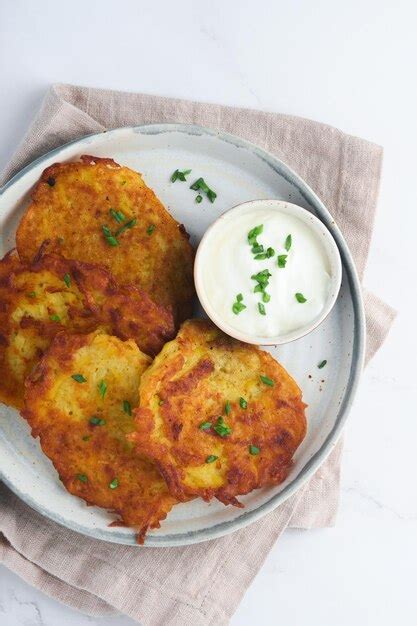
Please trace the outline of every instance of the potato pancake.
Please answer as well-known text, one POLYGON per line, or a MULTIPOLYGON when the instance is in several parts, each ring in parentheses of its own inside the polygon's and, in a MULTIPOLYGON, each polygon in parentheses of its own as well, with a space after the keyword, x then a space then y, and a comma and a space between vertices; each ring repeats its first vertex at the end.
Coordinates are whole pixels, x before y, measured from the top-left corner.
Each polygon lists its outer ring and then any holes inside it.
POLYGON ((135 412, 137 431, 129 437, 137 446, 138 451, 146 452, 156 463, 164 477, 172 494, 180 501, 192 496, 200 496, 206 500, 215 497, 226 504, 240 505, 235 496, 246 494, 255 488, 282 483, 291 468, 293 454, 304 438, 306 431, 305 407, 299 387, 282 366, 275 361, 271 355, 254 346, 242 343, 227 336, 207 320, 190 320, 183 324, 175 340, 168 342, 141 378, 139 407, 135 412))
POLYGON ((25 407, 23 414, 31 426, 33 436, 38 437, 43 451, 51 460, 67 490, 87 502, 116 512, 121 520, 115 524, 133 527, 138 533, 138 542, 142 544, 147 529, 158 527, 176 501, 169 493, 165 482, 153 464, 146 458, 137 454, 132 443, 125 438, 134 428, 133 409, 137 406, 140 376, 152 360, 140 351, 132 339, 124 342, 117 338, 96 332, 88 335, 57 335, 47 353, 26 381, 25 407))
POLYGON ((64 330, 70 333, 87 333, 100 328, 123 339, 133 338, 142 351, 152 356, 158 352, 166 341, 175 335, 173 316, 169 310, 152 302, 146 293, 132 286, 119 286, 105 267, 65 259, 57 255, 46 255, 29 265, 20 262, 16 254, 11 253, 0 261, 0 401, 20 408, 23 400, 24 380, 58 332, 64 330))
POLYGON ((17 247, 20 258, 27 262, 31 262, 42 244, 47 245, 47 250, 59 253, 67 258, 107 265, 120 284, 133 284, 147 292, 155 302, 171 308, 177 320, 181 321, 190 316, 194 294, 193 271, 194 254, 184 227, 174 220, 150 188, 146 186, 140 174, 109 159, 84 155, 79 162, 58 163, 51 166, 44 171, 32 194, 32 202, 21 220, 16 235, 17 247))

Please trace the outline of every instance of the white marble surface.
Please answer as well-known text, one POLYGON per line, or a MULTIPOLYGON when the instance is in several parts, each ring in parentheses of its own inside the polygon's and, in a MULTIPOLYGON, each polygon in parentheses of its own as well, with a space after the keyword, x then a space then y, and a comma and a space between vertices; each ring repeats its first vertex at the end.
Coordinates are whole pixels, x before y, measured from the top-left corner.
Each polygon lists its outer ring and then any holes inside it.
MULTIPOLYGON (((417 8, 412 0, 353 0, 344 3, 331 0, 216 0, 182 1, 72 0, 71 4, 45 0, 3 0, 0 4, 0 167, 7 161, 36 110, 49 83, 57 81, 176 96, 275 110, 320 120, 384 145, 385 155, 379 210, 365 284, 401 311, 386 345, 367 368, 347 429, 340 514, 336 528, 310 532, 288 531, 276 545, 232 619, 233 626, 272 626, 279 622, 287 626, 414 625, 417 621, 416 579, 417 571, 417 509, 415 455, 417 436, 416 280, 417 202, 416 183, 417 97, 415 73, 417 8)), ((129 626, 135 622, 123 616, 103 619, 88 618, 37 592, 7 570, 0 568, 0 626, 129 626)))

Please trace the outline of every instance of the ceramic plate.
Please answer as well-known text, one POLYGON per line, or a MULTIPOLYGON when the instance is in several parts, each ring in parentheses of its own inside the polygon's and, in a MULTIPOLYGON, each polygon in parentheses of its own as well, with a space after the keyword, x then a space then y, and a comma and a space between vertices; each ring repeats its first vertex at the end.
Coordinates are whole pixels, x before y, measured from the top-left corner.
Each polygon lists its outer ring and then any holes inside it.
MULTIPOLYGON (((146 546, 176 546, 200 542, 232 532, 256 520, 279 505, 302 485, 326 458, 336 444, 356 390, 364 355, 364 317, 359 284, 348 248, 326 208, 309 187, 282 162, 254 145, 233 136, 195 126, 163 124, 119 129, 87 137, 59 148, 38 159, 12 179, 3 189, 0 196, 0 255, 13 247, 16 226, 27 204, 31 189, 45 168, 55 162, 73 160, 84 154, 113 158, 118 162, 141 172, 146 182, 157 194, 174 217, 185 225, 195 247, 209 225, 224 211, 243 201, 265 198, 277 198, 297 204, 313 212, 331 231, 340 250, 343 266, 342 288, 334 309, 324 322, 308 336, 288 344, 268 349, 284 366, 300 385, 307 404, 308 434, 295 455, 293 468, 286 481, 279 486, 257 490, 241 499, 246 508, 240 509, 213 501, 209 504, 199 500, 176 506, 158 530, 148 533, 146 546), (185 182, 170 183, 170 176, 176 168, 193 170, 190 180, 202 176, 218 194, 213 205, 205 198, 200 205, 194 202, 195 194, 185 182), (325 358, 328 366, 320 370, 316 367, 325 358)), ((5 483, 24 501, 43 515, 73 530, 95 538, 118 543, 135 544, 133 530, 107 526, 115 518, 104 510, 88 506, 81 500, 65 492, 51 463, 41 452, 38 442, 31 437, 28 426, 15 410, 0 405, 0 474, 5 483)))

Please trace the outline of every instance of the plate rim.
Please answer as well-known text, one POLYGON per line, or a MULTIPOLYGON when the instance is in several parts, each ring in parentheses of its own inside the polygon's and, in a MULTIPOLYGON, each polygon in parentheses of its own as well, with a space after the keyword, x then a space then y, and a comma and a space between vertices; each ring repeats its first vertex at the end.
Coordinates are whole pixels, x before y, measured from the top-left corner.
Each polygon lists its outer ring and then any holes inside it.
MULTIPOLYGON (((317 216, 331 232, 338 246, 352 298, 354 327, 353 334, 352 360, 348 382, 336 416, 334 426, 318 450, 304 466, 296 477, 281 491, 255 509, 245 512, 234 520, 224 521, 209 528, 184 532, 177 535, 148 535, 145 541, 144 547, 176 547, 194 544, 222 537, 245 527, 272 511, 301 489, 328 457, 337 444, 346 422, 356 394, 364 362, 366 334, 364 306, 359 278, 350 250, 341 232, 329 211, 317 195, 301 177, 283 161, 266 150, 249 141, 229 133, 194 124, 174 123, 153 123, 141 125, 121 127, 96 133, 92 133, 65 143, 51 150, 32 161, 11 177, 0 189, 0 197, 24 176, 45 161, 66 149, 77 144, 81 145, 104 135, 121 135, 130 133, 152 135, 156 135, 168 132, 184 133, 188 135, 210 136, 247 150, 253 153, 267 164, 275 172, 297 188, 302 196, 317 212, 317 216)), ((61 517, 58 513, 47 511, 27 494, 23 493, 3 475, 0 468, 0 478, 11 490, 21 500, 44 517, 84 536, 113 543, 138 546, 133 535, 112 532, 111 534, 96 528, 86 528, 61 517)))

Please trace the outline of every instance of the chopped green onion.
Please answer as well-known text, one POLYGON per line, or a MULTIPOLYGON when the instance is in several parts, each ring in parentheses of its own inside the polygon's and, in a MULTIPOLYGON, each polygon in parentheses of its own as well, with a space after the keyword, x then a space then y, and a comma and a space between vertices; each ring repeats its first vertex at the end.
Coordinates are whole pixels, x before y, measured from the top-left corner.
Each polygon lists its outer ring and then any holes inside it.
POLYGON ((34 291, 30 292, 26 295, 31 298, 35 298, 36 296, 36 292, 34 291))
POLYGON ((87 382, 87 379, 81 374, 74 374, 70 377, 73 378, 76 382, 80 383, 84 383, 87 382))
POLYGON ((215 455, 209 455, 206 459, 205 463, 212 463, 218 459, 219 457, 215 455))
POLYGON ((106 240, 109 245, 114 247, 119 245, 119 243, 116 238, 117 237, 113 236, 110 230, 106 225, 102 225, 102 229, 104 236, 106 240))
POLYGON ((298 292, 295 295, 296 300, 300 303, 305 303, 307 300, 302 293, 298 292))
POLYGON ((227 417, 230 414, 231 410, 231 405, 229 400, 227 400, 225 404, 225 413, 227 417))
POLYGON ((123 411, 130 416, 132 415, 132 411, 130 403, 128 400, 124 400, 123 403, 123 411))
POLYGON ((219 416, 217 420, 216 424, 214 427, 215 432, 221 437, 225 437, 231 434, 232 430, 229 426, 226 425, 222 416, 219 416))
POLYGON ((86 435, 82 437, 83 442, 84 441, 86 441, 90 440, 91 436, 92 435, 86 435))
POLYGON ((56 322, 60 322, 61 320, 60 316, 56 314, 52 314, 51 316, 50 314, 50 320, 56 322))
POLYGON ((178 180, 185 182, 186 181, 186 177, 190 174, 192 170, 191 169, 187 170, 181 171, 177 169, 174 172, 171 176, 171 182, 175 183, 177 179, 178 180))
POLYGON ((208 189, 207 193, 207 197, 211 203, 215 203, 214 202, 217 196, 216 192, 210 189, 208 189))
POLYGON ((237 302, 242 302, 243 300, 243 296, 240 292, 239 294, 237 294, 236 298, 237 302))
POLYGON ((83 474, 77 474, 76 477, 78 480, 84 483, 86 483, 88 482, 88 478, 87 475, 83 474))
POLYGON ((195 199, 195 202, 199 204, 200 203, 202 202, 203 198, 201 194, 198 194, 195 199))
POLYGON ((212 423, 207 421, 200 424, 199 429, 202 430, 209 430, 211 428, 212 424, 212 423))
POLYGON ((130 229, 134 227, 137 222, 137 220, 138 219, 134 218, 129 221, 124 223, 115 233, 115 237, 117 237, 123 232, 127 229, 130 229))
POLYGON ((119 481, 117 477, 116 477, 109 483, 109 487, 110 489, 114 489, 118 487, 119 485, 119 481))
POLYGON ((261 234, 263 231, 263 224, 260 224, 251 229, 248 234, 247 239, 248 237, 248 242, 252 245, 257 245, 256 240, 257 236, 261 234))
POLYGON ((263 292, 262 299, 264 303, 268 303, 269 302, 271 297, 267 292, 263 292))
POLYGON ((275 251, 272 247, 268 247, 267 250, 267 258, 270 258, 275 255, 275 251))
POLYGON ((318 368, 321 369, 327 364, 327 360, 325 360, 321 361, 318 365, 318 368))
POLYGON ((153 233, 156 228, 157 227, 154 224, 150 225, 147 229, 147 231, 146 231, 149 236, 153 233))
POLYGON ((257 284, 254 289, 254 293, 263 292, 265 288, 265 286, 260 284, 257 284))
POLYGON ((268 377, 264 375, 260 375, 260 380, 265 384, 272 387, 273 385, 274 387, 274 381, 268 377))
POLYGON ((282 255, 278 255, 277 260, 277 264, 279 268, 285 268, 287 260, 287 256, 289 255, 284 254, 282 255))
POLYGON ((98 386, 99 394, 103 400, 107 390, 107 383, 104 381, 106 380, 101 380, 98 386))
POLYGON ((254 445, 249 445, 249 453, 252 455, 258 455, 260 452, 260 448, 254 445))
POLYGON ((205 193, 206 193, 207 197, 212 204, 215 200, 217 196, 216 192, 209 188, 204 179, 200 177, 200 178, 195 181, 189 188, 195 191, 201 191, 205 193))
POLYGON ((251 252, 254 254, 257 254, 265 252, 264 251, 264 246, 260 244, 256 244, 251 248, 251 252))
POLYGON ((257 260, 264 260, 268 258, 268 257, 267 253, 262 253, 255 255, 254 259, 257 260))
POLYGON ((92 416, 94 417, 90 418, 89 423, 95 426, 101 426, 106 424, 106 420, 103 419, 96 416, 92 416))
POLYGON ((289 251, 292 245, 292 236, 290 233, 286 238, 284 246, 287 251, 289 251))
POLYGON ((66 273, 63 278, 64 281, 67 287, 69 288, 71 284, 71 278, 69 273, 66 273))
POLYGON ((110 214, 116 222, 120 224, 125 220, 125 216, 124 215, 121 211, 117 211, 112 208, 110 208, 109 211, 110 214))
POLYGON ((264 304, 260 303, 258 303, 258 309, 260 314, 262 315, 266 315, 266 312, 264 304))
POLYGON ((240 397, 239 402, 241 408, 243 409, 247 409, 248 404, 246 400, 242 397, 240 397))
POLYGON ((239 302, 235 302, 234 304, 233 302, 232 309, 233 313, 237 315, 238 314, 242 311, 247 308, 243 303, 239 302))

